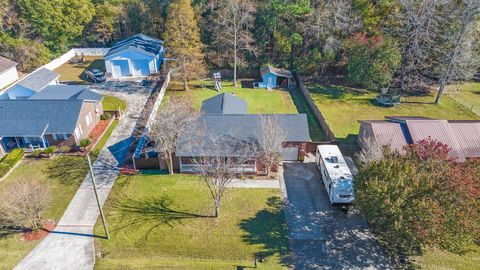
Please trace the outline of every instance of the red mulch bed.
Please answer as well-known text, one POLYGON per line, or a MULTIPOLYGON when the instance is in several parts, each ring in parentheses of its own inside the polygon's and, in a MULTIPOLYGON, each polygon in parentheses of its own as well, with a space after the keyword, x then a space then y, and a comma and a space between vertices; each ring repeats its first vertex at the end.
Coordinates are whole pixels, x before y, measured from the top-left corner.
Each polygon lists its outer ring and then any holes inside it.
POLYGON ((51 220, 46 220, 43 224, 42 229, 36 231, 32 231, 26 232, 23 235, 21 239, 24 241, 35 241, 40 240, 47 236, 49 232, 53 230, 55 227, 55 221, 50 219, 51 220))
POLYGON ((90 135, 90 138, 94 141, 98 140, 99 138, 108 126, 109 122, 109 120, 100 120, 97 124, 92 131, 90 135))

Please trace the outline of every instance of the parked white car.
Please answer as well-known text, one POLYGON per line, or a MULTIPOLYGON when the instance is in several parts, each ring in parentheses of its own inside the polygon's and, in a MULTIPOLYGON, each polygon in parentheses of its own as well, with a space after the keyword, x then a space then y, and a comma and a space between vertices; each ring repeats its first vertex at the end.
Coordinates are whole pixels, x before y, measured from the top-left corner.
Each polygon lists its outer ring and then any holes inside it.
POLYGON ((347 210, 349 205, 354 201, 354 195, 353 176, 338 146, 334 145, 318 145, 316 152, 316 163, 320 171, 323 184, 328 194, 331 205, 345 206, 347 210))

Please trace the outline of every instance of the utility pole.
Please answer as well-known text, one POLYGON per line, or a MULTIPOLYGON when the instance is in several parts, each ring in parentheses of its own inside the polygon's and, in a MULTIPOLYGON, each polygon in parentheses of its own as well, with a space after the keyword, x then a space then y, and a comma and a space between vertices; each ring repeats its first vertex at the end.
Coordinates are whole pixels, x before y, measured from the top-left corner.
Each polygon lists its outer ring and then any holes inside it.
POLYGON ((100 213, 102 221, 107 239, 111 239, 110 238, 106 222, 105 218, 99 199, 97 189, 96 182, 92 166, 89 154, 87 154, 87 158, 90 172, 92 180, 93 186, 94 191, 96 199, 100 213))

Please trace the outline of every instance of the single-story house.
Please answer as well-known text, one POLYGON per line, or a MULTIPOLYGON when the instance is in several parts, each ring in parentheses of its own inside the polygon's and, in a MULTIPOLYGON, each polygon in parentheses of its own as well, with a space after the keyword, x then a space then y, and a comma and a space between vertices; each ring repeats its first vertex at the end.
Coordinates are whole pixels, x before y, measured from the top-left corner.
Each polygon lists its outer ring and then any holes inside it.
MULTIPOLYGON (((193 158, 208 154, 208 146, 211 138, 224 138, 229 140, 234 139, 240 142, 254 141, 258 142, 262 133, 262 119, 267 118, 274 118, 285 132, 285 139, 283 146, 282 156, 283 160, 296 160, 306 152, 307 144, 310 140, 307 118, 305 114, 247 114, 247 103, 243 100, 226 92, 203 101, 202 110, 204 114, 200 117, 201 127, 206 129, 205 132, 199 132, 201 138, 196 138, 192 140, 180 138, 178 142, 187 142, 180 144, 177 148, 176 156, 179 161, 179 172, 195 172, 198 165, 193 162, 193 158), (190 145, 187 141, 193 141, 195 145, 190 145)), ((252 173, 263 170, 263 165, 258 161, 252 161, 238 169, 239 172, 252 173)))
POLYGON ((293 83, 293 76, 290 70, 283 69, 277 68, 270 65, 263 65, 260 70, 261 75, 262 79, 262 82, 254 82, 254 88, 266 88, 270 89, 275 88, 283 88, 287 89, 291 87, 293 83))
POLYGON ((451 148, 449 156, 459 162, 463 162, 469 158, 480 158, 480 121, 474 120, 447 120, 422 117, 394 116, 390 116, 383 120, 364 120, 360 121, 360 129, 358 142, 361 147, 365 147, 365 142, 372 140, 382 146, 387 145, 391 146, 393 150, 404 152, 404 147, 408 145, 419 141, 423 139, 431 138, 447 145, 451 148))
POLYGON ((0 57, 0 90, 16 81, 18 78, 18 73, 16 67, 19 64, 15 62, 1 56, 0 57))
POLYGON ((45 68, 41 68, 31 73, 10 87, 5 90, 0 96, 0 100, 11 99, 27 99, 32 96, 36 94, 46 87, 50 85, 58 85, 59 83, 58 78, 61 76, 57 73, 52 71, 45 68))
POLYGON ((159 72, 163 59, 164 51, 163 41, 159 39, 153 38, 142 34, 138 34, 117 43, 104 55, 107 78, 113 79, 130 78, 137 78, 148 77, 150 74, 159 72))
POLYGON ((52 145, 66 145, 74 148, 79 145, 80 140, 88 137, 100 119, 103 109, 101 102, 103 96, 89 90, 87 86, 75 85, 50 85, 29 97, 20 99, 6 99, 0 100, 0 155, 1 157, 15 148, 38 149, 42 149, 52 145))

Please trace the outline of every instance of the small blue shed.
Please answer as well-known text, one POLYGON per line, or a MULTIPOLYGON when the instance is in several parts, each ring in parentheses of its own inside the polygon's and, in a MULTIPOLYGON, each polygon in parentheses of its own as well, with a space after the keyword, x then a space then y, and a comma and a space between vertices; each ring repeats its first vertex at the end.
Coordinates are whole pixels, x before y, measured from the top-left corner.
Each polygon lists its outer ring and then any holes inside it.
POLYGON ((141 34, 138 34, 117 43, 104 55, 106 69, 107 73, 107 77, 115 79, 124 78, 137 78, 146 77, 159 71, 163 58, 164 52, 163 41, 158 39, 141 34))
POLYGON ((263 65, 260 70, 261 76, 263 81, 261 82, 254 83, 254 88, 266 88, 270 89, 275 88, 290 88, 292 81, 293 77, 292 73, 288 70, 277 68, 270 65, 263 65))

